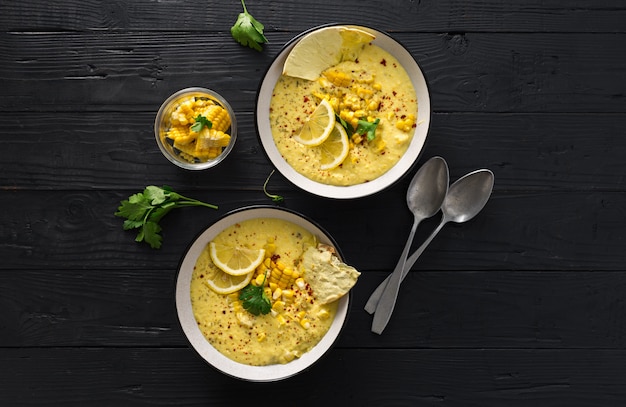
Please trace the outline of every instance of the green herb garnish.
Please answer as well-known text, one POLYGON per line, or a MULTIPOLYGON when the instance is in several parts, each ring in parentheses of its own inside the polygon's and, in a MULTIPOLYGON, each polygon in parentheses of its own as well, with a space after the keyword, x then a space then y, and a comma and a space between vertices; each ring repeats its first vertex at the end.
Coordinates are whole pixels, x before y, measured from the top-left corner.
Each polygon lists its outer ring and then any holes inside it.
POLYGON ((194 206, 202 206, 218 210, 217 206, 186 197, 175 192, 168 186, 159 187, 151 185, 146 187, 142 193, 137 193, 130 196, 127 200, 123 200, 114 215, 125 219, 123 225, 124 230, 139 229, 135 241, 138 242, 144 241, 155 249, 160 248, 162 243, 161 229, 159 222, 168 212, 175 208, 194 206))
POLYGON ((236 23, 231 28, 231 34, 235 40, 244 46, 248 46, 258 51, 262 51, 261 44, 269 42, 263 33, 264 29, 264 25, 255 19, 252 15, 248 13, 245 5, 244 0, 240 0, 243 6, 243 12, 239 14, 236 23))
POLYGON ((348 136, 349 138, 354 132, 354 130, 350 124, 348 123, 337 114, 335 113, 336 122, 337 120, 344 129, 345 129, 348 136))
POLYGON ((274 174, 275 170, 272 170, 272 171, 268 176, 266 180, 263 185, 263 190, 266 196, 270 198, 273 201, 279 203, 277 202, 281 202, 285 199, 282 196, 268 193, 266 188, 269 181, 270 177, 274 174))
POLYGON ((362 135, 367 135, 367 141, 371 141, 375 138, 375 134, 376 128, 380 121, 378 117, 374 122, 369 122, 363 119, 358 120, 358 124, 355 133, 362 135))
POLYGON ((209 120, 204 116, 200 114, 198 116, 194 118, 195 122, 195 123, 191 125, 190 130, 194 132, 200 132, 205 125, 208 129, 212 128, 212 122, 209 120))
POLYGON ((264 285, 267 274, 267 271, 264 275, 263 283, 258 286, 251 284, 249 284, 240 291, 239 298, 242 302, 243 307, 248 311, 254 315, 266 314, 270 312, 271 308, 271 302, 264 291, 264 285))

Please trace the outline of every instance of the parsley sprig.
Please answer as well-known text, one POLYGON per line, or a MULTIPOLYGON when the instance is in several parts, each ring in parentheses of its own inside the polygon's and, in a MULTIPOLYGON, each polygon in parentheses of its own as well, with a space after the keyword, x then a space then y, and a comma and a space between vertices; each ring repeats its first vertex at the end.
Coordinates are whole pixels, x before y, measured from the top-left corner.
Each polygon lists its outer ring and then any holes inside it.
POLYGON ((217 206, 186 197, 175 192, 168 186, 159 187, 151 185, 146 187, 143 192, 131 195, 128 199, 121 201, 115 216, 125 218, 123 225, 124 230, 139 229, 135 241, 140 242, 144 241, 155 249, 160 248, 162 244, 161 227, 158 222, 168 213, 173 209, 182 207, 197 206, 202 206, 218 210, 217 206))
POLYGON ((239 298, 242 302, 243 307, 248 311, 254 315, 266 314, 270 312, 272 306, 270 300, 265 293, 264 289, 264 285, 267 274, 267 270, 264 275, 263 283, 261 285, 257 286, 249 284, 240 291, 239 298))
POLYGON ((208 129, 212 129, 212 122, 209 120, 204 116, 200 114, 198 116, 194 118, 195 122, 191 125, 190 130, 194 132, 200 132, 205 125, 208 129))
POLYGON ((248 13, 244 0, 240 0, 243 6, 243 12, 239 14, 236 23, 231 28, 231 34, 235 40, 244 46, 248 46, 258 51, 262 51, 261 44, 269 42, 263 33, 264 29, 264 25, 255 19, 252 15, 248 13))

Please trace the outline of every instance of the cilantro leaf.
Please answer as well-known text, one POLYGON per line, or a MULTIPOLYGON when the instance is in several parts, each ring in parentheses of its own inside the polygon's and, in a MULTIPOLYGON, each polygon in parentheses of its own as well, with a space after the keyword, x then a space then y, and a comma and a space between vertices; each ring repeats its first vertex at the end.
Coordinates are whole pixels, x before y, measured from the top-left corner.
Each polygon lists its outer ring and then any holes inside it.
POLYGON ((378 117, 374 122, 369 122, 363 119, 358 120, 358 124, 355 133, 362 135, 367 135, 367 141, 371 141, 375 138, 375 134, 376 128, 380 121, 378 117))
POLYGON ((261 52, 262 50, 261 44, 269 42, 263 33, 264 29, 264 25, 255 19, 252 15, 247 12, 246 6, 244 0, 240 0, 243 6, 243 12, 239 14, 236 23, 231 28, 231 34, 235 40, 244 46, 247 46, 261 52))
POLYGON ((335 114, 336 119, 346 131, 349 137, 354 133, 354 130, 350 124, 348 123, 342 118, 337 114, 335 114))
POLYGON ((266 314, 270 312, 271 308, 271 302, 264 291, 264 285, 256 286, 252 284, 249 284, 241 290, 239 298, 242 302, 243 307, 248 311, 254 315, 266 314))
POLYGON ((194 132, 200 132, 205 125, 208 129, 212 128, 212 122, 209 120, 204 116, 199 114, 198 116, 194 118, 195 122, 191 125, 190 130, 194 132))
POLYGON ((128 230, 137 229, 137 233, 135 241, 140 242, 144 241, 152 247, 156 249, 160 248, 162 243, 161 228, 159 221, 168 213, 173 209, 188 206, 202 206, 218 210, 217 206, 183 196, 175 192, 169 186, 159 187, 151 185, 146 187, 142 193, 137 193, 132 195, 127 199, 121 201, 117 210, 114 215, 125 219, 123 223, 123 229, 128 230))

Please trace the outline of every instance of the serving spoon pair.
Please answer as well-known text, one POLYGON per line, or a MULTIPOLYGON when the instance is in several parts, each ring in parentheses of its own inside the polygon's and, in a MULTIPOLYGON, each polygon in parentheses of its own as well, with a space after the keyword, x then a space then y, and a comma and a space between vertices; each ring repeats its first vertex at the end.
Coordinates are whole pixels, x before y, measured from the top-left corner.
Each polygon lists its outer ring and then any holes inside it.
POLYGON ((389 321, 395 305, 401 283, 424 250, 444 226, 450 222, 461 223, 469 221, 481 211, 490 197, 494 183, 494 175, 489 169, 480 169, 467 174, 448 187, 449 181, 449 172, 447 164, 443 158, 436 156, 430 159, 420 168, 411 181, 407 193, 407 204, 414 217, 412 228, 400 258, 392 273, 383 281, 371 295, 365 306, 367 312, 374 315, 372 326, 372 332, 381 334, 389 321), (407 258, 417 228, 420 222, 435 215, 440 209, 442 213, 442 219, 437 227, 417 250, 411 256, 407 258))

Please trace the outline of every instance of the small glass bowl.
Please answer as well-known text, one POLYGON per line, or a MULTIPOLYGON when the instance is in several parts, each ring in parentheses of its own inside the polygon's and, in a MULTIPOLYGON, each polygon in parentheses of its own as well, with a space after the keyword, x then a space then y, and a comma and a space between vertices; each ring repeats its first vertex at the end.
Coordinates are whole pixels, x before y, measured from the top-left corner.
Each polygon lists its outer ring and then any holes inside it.
POLYGON ((236 140, 237 132, 237 127, 236 118, 233 110, 227 101, 220 95, 212 90, 200 87, 190 87, 179 91, 173 94, 163 103, 159 109, 155 119, 154 129, 157 145, 165 157, 174 164, 184 169, 191 170, 204 170, 215 166, 225 159, 233 148, 236 140), (211 100, 222 107, 227 111, 231 121, 230 126, 225 132, 231 136, 228 144, 217 157, 204 161, 197 159, 193 162, 183 158, 178 150, 170 143, 166 139, 166 134, 171 126, 170 119, 172 114, 181 103, 192 97, 197 97, 206 98, 211 100))

